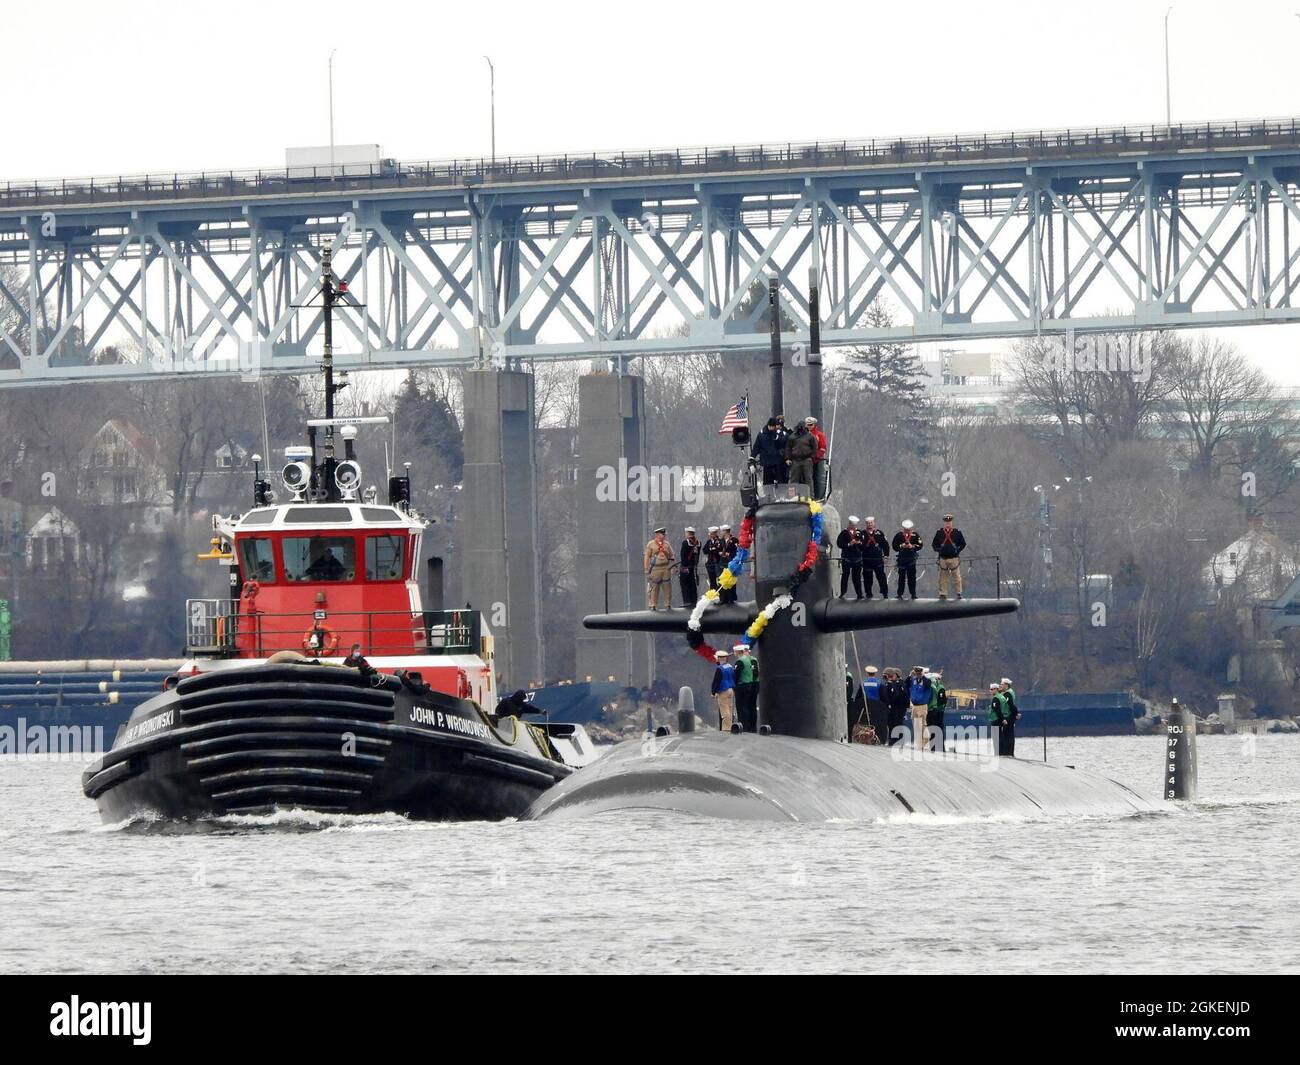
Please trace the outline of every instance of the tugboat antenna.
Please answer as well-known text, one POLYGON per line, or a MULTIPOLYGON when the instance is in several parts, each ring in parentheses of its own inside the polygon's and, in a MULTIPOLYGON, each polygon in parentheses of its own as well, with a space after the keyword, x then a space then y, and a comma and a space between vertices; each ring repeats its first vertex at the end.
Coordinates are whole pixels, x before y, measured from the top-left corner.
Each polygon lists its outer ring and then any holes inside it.
POLYGON ((334 455, 334 392, 332 318, 335 295, 332 271, 332 250, 327 246, 322 252, 322 283, 324 342, 323 364, 325 387, 325 417, 327 419, 324 448, 327 478, 334 455))
MULTIPOLYGON (((332 270, 332 247, 326 246, 321 249, 321 304, 323 315, 323 366, 325 399, 325 418, 308 421, 309 442, 312 448, 311 463, 311 496, 317 499, 330 499, 335 489, 335 471, 338 464, 335 453, 335 427, 357 419, 338 420, 335 416, 334 394, 347 386, 347 371, 340 372, 341 382, 336 384, 333 361, 333 313, 335 305, 341 302, 348 306, 359 308, 365 306, 350 297, 346 281, 337 281, 332 270), (324 457, 318 470, 316 461, 316 427, 325 428, 324 457)), ((316 305, 310 301, 294 307, 308 307, 316 305)))

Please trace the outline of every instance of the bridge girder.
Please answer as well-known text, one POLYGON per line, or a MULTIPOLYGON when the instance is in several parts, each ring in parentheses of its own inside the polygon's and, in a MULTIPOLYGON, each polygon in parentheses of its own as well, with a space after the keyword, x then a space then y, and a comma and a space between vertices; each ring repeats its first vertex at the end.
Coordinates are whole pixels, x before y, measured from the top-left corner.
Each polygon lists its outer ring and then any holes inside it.
POLYGON ((0 207, 0 386, 207 373, 293 372, 313 366, 322 340, 319 311, 306 306, 318 281, 324 246, 361 307, 339 316, 336 361, 349 368, 442 364, 509 365, 518 360, 615 358, 765 348, 754 291, 775 273, 785 314, 806 337, 808 272, 821 278, 822 342, 828 346, 1290 321, 1300 318, 1300 135, 1292 131, 1258 146, 1067 155, 1049 160, 924 161, 906 166, 792 165, 684 180, 678 175, 418 189, 365 189, 341 198, 333 188, 308 197, 273 194, 147 202, 0 207), (95 361, 93 352, 111 342, 127 350, 129 362, 95 361), (877 299, 891 307, 892 325, 871 314, 877 299))

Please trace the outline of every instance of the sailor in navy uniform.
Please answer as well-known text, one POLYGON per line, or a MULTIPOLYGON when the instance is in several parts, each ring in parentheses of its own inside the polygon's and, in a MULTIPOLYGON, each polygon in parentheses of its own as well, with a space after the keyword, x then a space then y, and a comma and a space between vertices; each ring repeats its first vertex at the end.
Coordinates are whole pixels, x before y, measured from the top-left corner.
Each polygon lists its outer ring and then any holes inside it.
POLYGON ((726 550, 726 542, 721 538, 719 528, 711 525, 708 529, 708 536, 703 546, 706 573, 710 589, 718 589, 718 575, 723 567, 723 556, 726 550))
MULTIPOLYGON (((719 527, 719 532, 724 545, 724 549, 721 555, 721 569, 726 569, 731 561, 735 558, 739 548, 739 540, 732 535, 730 526, 725 524, 719 527)), ((730 589, 721 589, 719 602, 724 604, 737 602, 737 594, 739 575, 737 575, 737 584, 733 584, 730 589)))
POLYGON ((873 580, 878 583, 881 597, 887 600, 889 596, 887 579, 885 571, 885 560, 890 554, 890 541, 886 534, 876 526, 875 517, 867 516, 862 535, 862 558, 865 569, 866 599, 873 598, 873 580))
POLYGON ((902 600, 905 584, 912 600, 916 600, 916 562, 917 556, 923 545, 922 537, 915 531, 913 521, 905 520, 900 531, 895 535, 892 545, 897 558, 897 598, 902 600))
POLYGON ((699 597, 698 584, 698 569, 703 544, 697 539, 695 527, 685 527, 685 538, 681 544, 679 555, 679 580, 683 598, 683 603, 688 609, 694 607, 699 597))
POLYGON ((851 515, 848 520, 848 527, 840 532, 836 542, 841 554, 840 598, 846 597, 848 584, 851 578, 856 598, 862 600, 863 542, 863 535, 858 526, 859 518, 855 515, 851 515))

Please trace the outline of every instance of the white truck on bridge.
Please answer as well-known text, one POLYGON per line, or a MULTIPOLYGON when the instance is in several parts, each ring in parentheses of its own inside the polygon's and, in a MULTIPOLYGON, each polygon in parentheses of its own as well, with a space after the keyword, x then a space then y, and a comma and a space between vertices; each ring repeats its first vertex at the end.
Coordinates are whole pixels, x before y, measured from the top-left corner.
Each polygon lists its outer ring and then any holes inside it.
POLYGON ((287 175, 291 180, 330 177, 364 177, 396 174, 397 164, 394 159, 384 157, 379 144, 358 144, 330 146, 286 147, 286 163, 287 175))

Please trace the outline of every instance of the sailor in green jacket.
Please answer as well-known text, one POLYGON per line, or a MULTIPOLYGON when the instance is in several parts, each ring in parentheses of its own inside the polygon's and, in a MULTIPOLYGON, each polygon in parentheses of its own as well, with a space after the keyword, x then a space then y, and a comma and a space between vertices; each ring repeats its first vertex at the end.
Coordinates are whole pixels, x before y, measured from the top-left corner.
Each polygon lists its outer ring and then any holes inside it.
POLYGON ((930 739, 929 749, 941 752, 945 749, 944 716, 947 701, 946 688, 942 682, 942 672, 936 671, 929 674, 932 690, 926 718, 927 734, 930 739))
POLYGON ((744 732, 757 732, 757 705, 759 686, 759 664, 752 655, 748 644, 736 643, 733 649, 737 655, 735 666, 738 717, 744 732))
POLYGON ((1014 756, 1014 721, 1010 707, 999 684, 989 684, 991 701, 988 720, 991 728, 996 730, 996 738, 997 752, 999 756, 1014 756))
POLYGON ((1002 732, 1005 749, 1000 749, 1000 754, 1014 757, 1015 739, 1015 725, 1021 716, 1018 705, 1018 700, 1010 678, 1002 677, 1000 684, 1000 690, 1005 706, 1005 715, 1007 723, 1002 732))

